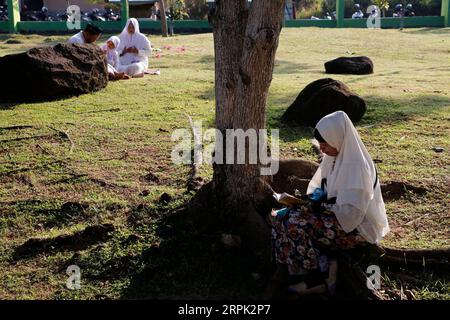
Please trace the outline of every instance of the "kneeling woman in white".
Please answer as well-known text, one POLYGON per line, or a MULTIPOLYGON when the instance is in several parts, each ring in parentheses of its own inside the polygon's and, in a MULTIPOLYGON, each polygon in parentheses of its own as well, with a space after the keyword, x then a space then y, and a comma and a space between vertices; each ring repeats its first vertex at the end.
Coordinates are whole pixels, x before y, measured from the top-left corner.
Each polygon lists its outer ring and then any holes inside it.
POLYGON ((140 33, 138 21, 134 18, 128 19, 128 21, 126 26, 119 37, 120 43, 118 50, 120 57, 120 65, 118 71, 123 72, 130 76, 137 77, 142 77, 147 69, 148 67, 148 57, 152 54, 151 43, 144 34, 140 33))

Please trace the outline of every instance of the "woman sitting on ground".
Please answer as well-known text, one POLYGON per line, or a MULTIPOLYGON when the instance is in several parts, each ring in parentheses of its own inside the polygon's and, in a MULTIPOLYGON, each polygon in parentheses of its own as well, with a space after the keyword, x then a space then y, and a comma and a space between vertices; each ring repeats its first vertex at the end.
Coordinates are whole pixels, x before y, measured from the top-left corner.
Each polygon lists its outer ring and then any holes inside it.
MULTIPOLYGON (((325 154, 319 167, 309 184, 307 194, 323 195, 324 202, 317 208, 310 205, 296 206, 289 209, 288 213, 282 216, 276 216, 272 218, 272 231, 277 263, 287 267, 290 276, 298 275, 305 279, 315 274, 326 274, 331 266, 335 269, 337 263, 324 254, 324 249, 349 249, 369 243, 379 243, 384 236, 389 232, 389 228, 383 200, 375 166, 368 152, 355 128, 346 113, 339 111, 328 115, 321 119, 316 126, 314 136, 319 141, 321 151, 325 154)), ((301 294, 314 293, 309 289, 314 286, 308 281, 298 281, 288 288, 290 292, 301 294)), ((335 279, 327 278, 320 287, 326 289, 333 293, 335 279)))
POLYGON ((118 47, 118 51, 120 56, 120 65, 118 69, 119 72, 123 72, 132 77, 143 77, 148 67, 148 57, 152 54, 151 44, 147 37, 144 34, 140 33, 139 24, 136 18, 130 18, 127 23, 126 26, 119 37, 120 43, 118 47))

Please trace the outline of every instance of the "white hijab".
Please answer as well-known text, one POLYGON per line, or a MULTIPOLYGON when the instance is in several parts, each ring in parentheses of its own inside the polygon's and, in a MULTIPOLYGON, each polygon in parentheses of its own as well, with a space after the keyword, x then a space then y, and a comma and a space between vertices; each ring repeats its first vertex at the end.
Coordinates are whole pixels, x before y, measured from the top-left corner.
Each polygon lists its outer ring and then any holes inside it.
MULTIPOLYGON (((385 208, 379 182, 374 186, 377 176, 375 166, 355 127, 345 112, 338 111, 324 117, 317 123, 316 128, 327 143, 338 150, 338 155, 334 157, 325 155, 318 169, 308 187, 308 193, 312 193, 314 189, 320 187, 323 178, 327 179, 326 189, 328 199, 336 197, 336 206, 350 205, 362 212, 366 225, 370 226, 370 233, 375 234, 377 243, 389 230, 385 208)), ((361 222, 345 221, 346 226, 358 227, 361 222)), ((346 219, 351 219, 351 215, 347 215, 346 219)))
POLYGON ((118 55, 117 51, 120 44, 120 39, 116 36, 111 36, 102 47, 103 49, 106 53, 108 63, 112 64, 115 68, 115 65, 118 61, 118 55), (111 50, 110 48, 109 50, 108 43, 110 41, 114 44, 115 48, 111 50))
MULTIPOLYGON (((134 18, 130 18, 127 22, 125 27, 119 36, 120 44, 118 50, 119 54, 127 47, 135 47, 142 52, 146 53, 151 54, 151 46, 150 42, 146 36, 140 32, 138 20, 134 18), (128 34, 128 25, 133 24, 135 30, 134 34, 128 34)), ((148 66, 148 58, 147 54, 142 54, 136 55, 131 53, 127 53, 120 58, 121 65, 126 65, 137 62, 142 62, 148 66)))
POLYGON ((116 36, 111 36, 107 41, 107 42, 112 41, 115 46, 115 50, 117 50, 120 44, 120 39, 116 36))

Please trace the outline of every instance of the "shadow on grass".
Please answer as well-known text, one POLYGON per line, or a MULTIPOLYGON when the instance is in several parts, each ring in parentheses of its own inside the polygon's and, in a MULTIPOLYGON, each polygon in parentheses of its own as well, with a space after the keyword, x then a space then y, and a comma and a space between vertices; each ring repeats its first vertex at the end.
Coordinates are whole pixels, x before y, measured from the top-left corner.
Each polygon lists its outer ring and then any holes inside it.
POLYGON ((4 34, 0 33, 0 41, 6 41, 12 38, 14 37, 10 34, 4 34))
POLYGON ((311 69, 311 66, 307 64, 294 62, 286 60, 276 60, 275 63, 274 71, 274 75, 287 74, 297 74, 305 71, 311 69))
POLYGON ((372 96, 363 97, 366 101, 368 106, 368 110, 358 125, 365 125, 390 124, 399 122, 408 121, 418 116, 430 115, 431 113, 438 112, 450 106, 450 97, 442 94, 425 94, 417 96, 407 94, 395 99, 388 99, 384 97, 372 96))
POLYGON ((256 298, 262 289, 263 281, 253 279, 250 263, 246 254, 239 248, 226 248, 220 241, 220 233, 208 233, 200 230, 192 221, 190 216, 184 211, 163 214, 163 218, 157 223, 156 235, 161 239, 161 243, 146 250, 142 256, 143 268, 133 274, 129 285, 122 293, 121 297, 126 299, 139 298, 174 299, 221 299, 256 298))
MULTIPOLYGON (((367 104, 367 110, 364 116, 356 125, 358 126, 395 124, 393 123, 407 122, 418 116, 424 116, 450 107, 450 97, 443 94, 429 94, 417 96, 404 94, 398 98, 390 99, 378 96, 362 96, 365 100, 367 104)), ((313 130, 312 128, 294 123, 286 123, 281 121, 281 117, 284 113, 290 104, 286 104, 286 100, 285 95, 279 95, 272 96, 271 105, 285 105, 285 108, 268 108, 268 124, 269 128, 280 128, 280 137, 284 142, 297 141, 304 138, 311 138, 313 130)))
POLYGON ((214 55, 210 54, 206 55, 204 55, 199 58, 195 63, 199 65, 201 65, 197 67, 202 70, 215 70, 215 59, 214 55))
POLYGON ((450 35, 450 28, 436 28, 426 27, 428 28, 423 28, 411 30, 406 29, 402 31, 405 33, 416 34, 429 34, 446 35, 450 35))
MULTIPOLYGON (((265 280, 253 279, 250 258, 240 247, 226 247, 221 243, 221 231, 206 230, 201 223, 193 223, 191 213, 160 204, 152 207, 141 205, 131 208, 127 216, 127 232, 115 232, 112 239, 105 243, 94 246, 83 252, 74 252, 72 257, 58 267, 62 273, 69 265, 76 264, 83 270, 83 278, 95 286, 105 282, 120 283, 119 296, 123 299, 251 299, 258 297, 265 284, 265 280)), ((107 298, 107 296, 98 296, 94 298, 107 298)), ((65 298, 63 294, 56 298, 65 298)))
POLYGON ((16 106, 20 104, 21 103, 0 103, 0 111, 5 110, 13 110, 16 106))

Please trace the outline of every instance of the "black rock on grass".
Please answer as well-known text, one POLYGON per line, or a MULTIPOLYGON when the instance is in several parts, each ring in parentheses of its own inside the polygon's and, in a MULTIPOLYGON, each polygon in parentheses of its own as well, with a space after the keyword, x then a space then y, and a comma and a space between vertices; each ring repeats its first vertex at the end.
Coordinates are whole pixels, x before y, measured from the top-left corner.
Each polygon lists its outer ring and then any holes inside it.
POLYGON ((3 80, 0 84, 0 102, 18 102, 49 101, 64 97, 75 96, 100 90, 107 86, 108 80, 107 65, 104 53, 99 47, 94 45, 64 44, 58 44, 53 47, 42 47, 30 49, 27 52, 0 57, 0 68, 3 80))
POLYGON ((282 117, 283 122, 291 122, 314 127, 321 118, 329 114, 340 110, 346 112, 350 119, 354 122, 359 121, 365 113, 367 108, 364 100, 355 93, 350 90, 349 87, 340 81, 329 78, 324 78, 315 81, 307 85, 299 94, 295 101, 291 104, 282 117))
POLYGON ((358 75, 371 74, 374 72, 374 68, 373 63, 369 57, 363 56, 359 56, 357 57, 342 57, 326 62, 324 66, 325 66, 326 73, 333 74, 353 74, 358 75))

